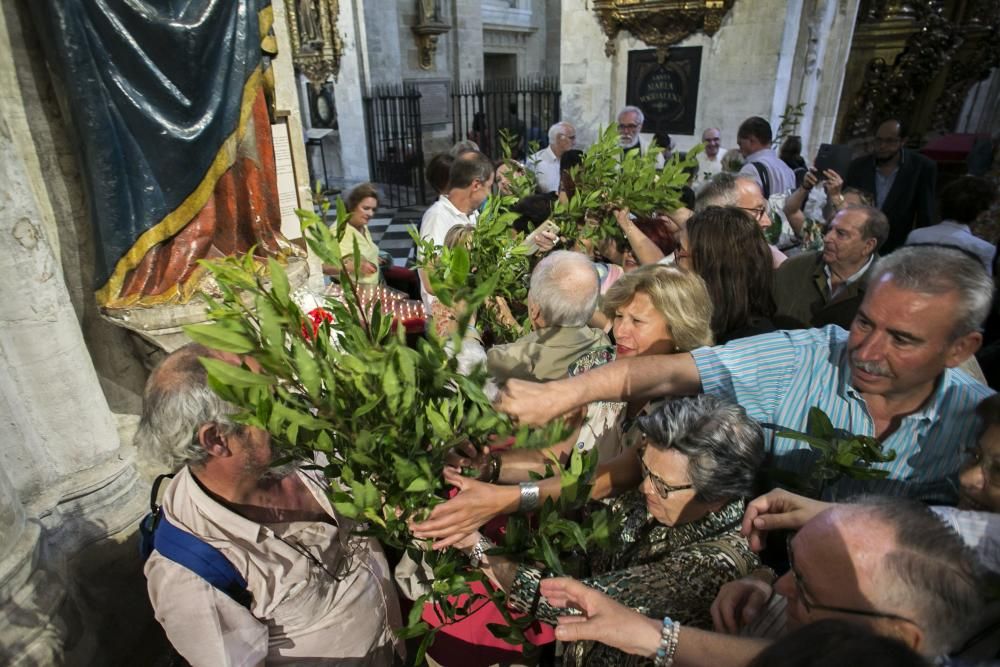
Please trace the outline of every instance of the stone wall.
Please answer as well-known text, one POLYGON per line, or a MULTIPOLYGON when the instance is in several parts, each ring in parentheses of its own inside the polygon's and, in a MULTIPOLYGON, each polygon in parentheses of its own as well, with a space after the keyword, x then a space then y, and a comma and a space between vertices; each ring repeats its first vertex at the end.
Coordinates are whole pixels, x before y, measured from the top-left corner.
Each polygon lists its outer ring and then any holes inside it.
MULTIPOLYGON (((735 148, 737 126, 750 115, 764 116, 776 128, 787 104, 807 101, 806 113, 811 116, 804 138, 807 154, 832 137, 842 81, 842 73, 849 51, 857 0, 810 0, 805 3, 786 0, 737 1, 714 37, 698 33, 677 45, 703 47, 700 82, 694 135, 670 135, 681 151, 699 142, 702 129, 715 126, 721 128, 724 148, 735 148)), ((626 101, 628 51, 651 48, 628 33, 619 33, 615 40, 616 54, 609 60, 602 51, 606 38, 586 0, 562 0, 561 69, 564 117, 578 124, 581 139, 588 144, 597 136, 598 128, 614 122, 614 114, 626 101)))

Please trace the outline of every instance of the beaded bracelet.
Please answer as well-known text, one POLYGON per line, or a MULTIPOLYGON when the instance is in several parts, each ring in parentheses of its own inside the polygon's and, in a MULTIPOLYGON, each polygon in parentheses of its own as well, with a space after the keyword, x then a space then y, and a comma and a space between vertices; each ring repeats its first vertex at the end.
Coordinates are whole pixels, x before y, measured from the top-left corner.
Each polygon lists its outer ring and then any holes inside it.
POLYGON ((674 661, 678 643, 680 624, 674 621, 669 617, 664 617, 661 632, 660 642, 654 658, 654 665, 657 667, 671 667, 674 661))

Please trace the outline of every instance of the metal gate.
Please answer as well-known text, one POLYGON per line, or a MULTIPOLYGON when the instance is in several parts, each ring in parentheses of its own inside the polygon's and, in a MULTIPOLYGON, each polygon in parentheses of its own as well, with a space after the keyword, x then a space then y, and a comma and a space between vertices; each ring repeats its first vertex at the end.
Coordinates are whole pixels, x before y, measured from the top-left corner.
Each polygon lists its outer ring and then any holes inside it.
POLYGON ((502 79, 468 82, 453 87, 452 95, 454 140, 473 139, 484 153, 495 159, 501 156, 499 135, 502 128, 520 139, 513 149, 514 157, 522 160, 530 149, 529 145, 537 142, 540 148, 548 144, 547 129, 560 119, 560 92, 558 79, 549 77, 530 77, 518 79, 502 79))
POLYGON ((376 86, 364 92, 363 99, 370 171, 374 182, 380 185, 387 200, 383 205, 393 207, 411 206, 425 203, 424 167, 420 107, 420 93, 414 86, 397 84, 376 86))

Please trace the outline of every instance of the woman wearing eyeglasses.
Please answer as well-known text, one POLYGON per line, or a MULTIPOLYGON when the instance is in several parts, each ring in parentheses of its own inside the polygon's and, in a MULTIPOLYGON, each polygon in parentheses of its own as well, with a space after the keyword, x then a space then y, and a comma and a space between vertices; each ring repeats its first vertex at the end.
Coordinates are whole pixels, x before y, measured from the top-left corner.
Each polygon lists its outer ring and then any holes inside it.
MULTIPOLYGON (((647 616, 668 617, 679 624, 711 628, 710 606, 720 585, 752 572, 760 563, 739 531, 744 507, 743 499, 752 493, 753 480, 764 455, 762 429, 740 407, 708 394, 666 402, 635 420, 644 437, 635 458, 642 476, 639 486, 613 500, 612 510, 619 519, 618 542, 612 550, 589 555, 593 574, 583 582, 647 616)), ((494 546, 477 533, 458 544, 493 581, 508 592, 512 607, 524 612, 533 609, 543 572, 535 564, 514 562, 502 556, 485 554, 494 546)), ((563 664, 588 666, 653 664, 648 660, 629 656, 602 644, 572 644, 563 664)), ((552 623, 568 610, 551 607, 543 597, 533 611, 537 619, 552 623)))

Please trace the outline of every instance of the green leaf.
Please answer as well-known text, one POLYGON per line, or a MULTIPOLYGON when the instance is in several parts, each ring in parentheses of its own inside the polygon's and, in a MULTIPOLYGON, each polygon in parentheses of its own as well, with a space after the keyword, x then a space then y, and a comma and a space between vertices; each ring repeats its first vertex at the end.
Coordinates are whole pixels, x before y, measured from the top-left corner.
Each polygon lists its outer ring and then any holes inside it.
POLYGON ((206 370, 209 376, 222 383, 234 387, 270 386, 276 383, 276 378, 260 373, 255 373, 221 360, 201 356, 199 360, 206 370))
POLYGON ((188 325, 183 327, 184 332, 194 341, 212 349, 241 354, 246 354, 256 350, 256 345, 250 338, 240 331, 234 330, 230 326, 218 323, 188 325))
POLYGON ((417 477, 407 486, 405 490, 408 493, 421 492, 431 489, 431 483, 426 479, 421 477, 417 477))
POLYGON ((296 339, 293 339, 293 354, 296 368, 298 372, 298 378, 302 385, 306 390, 310 397, 319 397, 321 387, 321 383, 319 367, 316 361, 305 345, 296 339))
POLYGON ((276 301, 284 308, 288 308, 290 304, 290 287, 286 272, 279 262, 272 258, 268 259, 269 274, 271 279, 272 293, 276 301))

